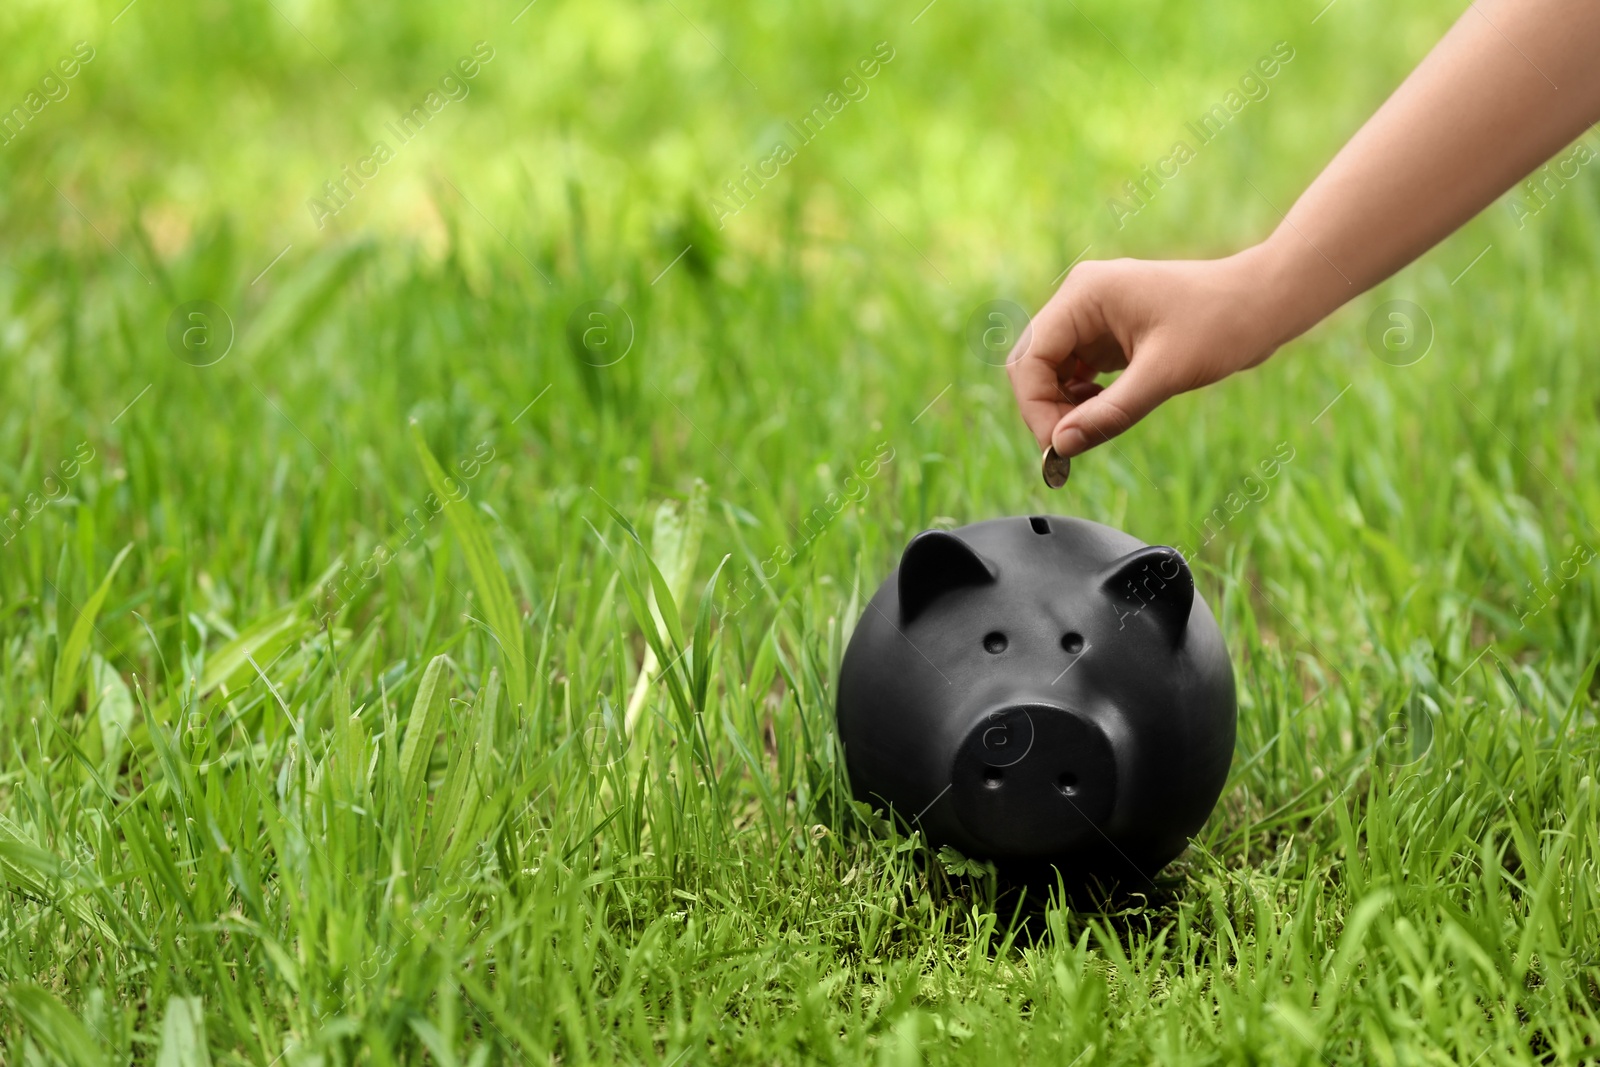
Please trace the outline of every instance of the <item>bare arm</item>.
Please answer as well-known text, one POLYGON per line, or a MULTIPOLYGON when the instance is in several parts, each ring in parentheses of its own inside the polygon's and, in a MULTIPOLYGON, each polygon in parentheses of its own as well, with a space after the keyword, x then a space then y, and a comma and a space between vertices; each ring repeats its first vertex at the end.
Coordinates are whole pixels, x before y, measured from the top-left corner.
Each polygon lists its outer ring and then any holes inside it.
POLYGON ((1034 321, 1031 334, 1012 356, 1011 377, 1023 418, 1040 442, 1071 456, 1124 431, 1171 395, 1211 383, 1259 362, 1352 298, 1388 277, 1444 238, 1600 118, 1600 0, 1481 0, 1468 11, 1307 189, 1267 241, 1228 258, 1211 261, 1117 261, 1080 264, 1034 321), (1096 373, 1128 368, 1103 391, 1093 381, 1096 373))

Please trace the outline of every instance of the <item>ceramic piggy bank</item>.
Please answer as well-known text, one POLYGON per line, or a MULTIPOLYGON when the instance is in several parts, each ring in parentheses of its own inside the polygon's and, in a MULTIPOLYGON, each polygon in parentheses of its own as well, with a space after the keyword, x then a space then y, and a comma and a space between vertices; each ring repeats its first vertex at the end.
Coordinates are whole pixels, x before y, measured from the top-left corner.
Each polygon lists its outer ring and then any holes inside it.
POLYGON ((1137 871, 1148 876, 1176 857, 1207 819, 1224 785, 1234 745, 1237 706, 1231 663, 1217 626, 1180 554, 1087 520, 1039 516, 1006 518, 917 535, 865 611, 848 645, 839 680, 837 720, 852 786, 858 798, 892 810, 931 840, 1001 864, 1050 864, 1070 875, 1137 871))

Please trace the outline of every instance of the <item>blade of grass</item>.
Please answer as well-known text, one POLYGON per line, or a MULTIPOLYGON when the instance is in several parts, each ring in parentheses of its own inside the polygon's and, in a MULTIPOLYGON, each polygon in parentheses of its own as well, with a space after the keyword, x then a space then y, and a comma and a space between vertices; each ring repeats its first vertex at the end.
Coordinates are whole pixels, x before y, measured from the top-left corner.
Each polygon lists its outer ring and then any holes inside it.
POLYGON ((442 503, 442 509, 463 550, 474 587, 481 600, 484 617, 499 643, 514 701, 519 705, 530 699, 524 629, 509 582, 474 508, 466 502, 466 495, 456 496, 457 486, 441 467, 426 443, 419 424, 414 419, 410 426, 413 445, 433 492, 442 503))
POLYGON ((95 620, 108 593, 114 576, 133 547, 130 542, 117 554, 100 583, 81 608, 55 663, 51 705, 53 711, 58 715, 75 698, 84 657, 88 650, 90 635, 95 626, 95 620))

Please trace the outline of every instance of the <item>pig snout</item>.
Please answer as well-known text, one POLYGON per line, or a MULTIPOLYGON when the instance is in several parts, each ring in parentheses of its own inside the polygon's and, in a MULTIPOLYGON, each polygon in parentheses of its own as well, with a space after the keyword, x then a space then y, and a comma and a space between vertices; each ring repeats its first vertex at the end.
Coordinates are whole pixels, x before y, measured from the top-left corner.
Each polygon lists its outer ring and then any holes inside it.
POLYGON ((1114 744, 1100 725, 1078 712, 1047 703, 1020 703, 1001 706, 982 715, 959 742, 952 770, 951 796, 961 825, 990 855, 1018 858, 1053 856, 1100 838, 1115 806, 1118 777, 1114 744))

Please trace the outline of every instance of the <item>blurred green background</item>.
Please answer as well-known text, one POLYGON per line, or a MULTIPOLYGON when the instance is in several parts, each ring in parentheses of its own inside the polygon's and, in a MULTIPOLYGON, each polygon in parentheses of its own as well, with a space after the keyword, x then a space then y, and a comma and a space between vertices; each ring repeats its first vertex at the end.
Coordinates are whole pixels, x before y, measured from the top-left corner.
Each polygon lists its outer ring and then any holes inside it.
POLYGON ((1297 194, 1457 16, 1459 4, 1109 2, 860 6, 576 3, 14 2, 0 10, 0 141, 0 988, 0 1036, 9 1062, 274 1062, 912 1062, 1051 1057, 1052 1062, 1576 1062, 1600 1041, 1593 792, 1597 569, 1573 568, 1600 510, 1592 271, 1600 247, 1595 178, 1585 171, 1521 226, 1503 203, 1255 372, 1173 402, 1047 492, 1002 371, 965 339, 974 310, 996 299, 1036 308, 1078 258, 1221 255, 1266 236, 1297 194), (1037 511, 1082 515, 1187 550, 1236 656, 1242 715, 1234 776, 1211 824, 1151 897, 1094 906, 1008 896, 981 864, 930 850, 848 805, 834 760, 831 679, 861 604, 918 529, 1037 511), (1415 361, 1374 358, 1368 317, 1390 298, 1420 306, 1431 342, 1415 361), (1187 127, 1276 51, 1290 58, 1214 140, 1198 147, 1187 127), (223 309, 233 338, 221 357, 168 343, 175 311, 200 299, 223 309), (1130 218, 1109 204, 1182 139, 1197 153, 1130 218), (382 143, 393 154, 332 218, 308 205, 382 143), (683 631, 650 613, 630 528, 669 578, 683 631), (795 155, 731 217, 726 189, 784 140, 795 155), (476 49, 478 74, 445 87, 420 134, 404 143, 391 129, 476 49), (422 449, 465 480, 467 505, 434 515, 422 449), (859 503, 833 508, 851 466, 893 449, 859 503), (605 324, 627 353, 585 345, 594 300, 621 311, 605 324), (833 93, 849 98, 809 144, 790 131, 833 93), (798 561, 758 579, 762 560, 804 540, 798 561), (1291 452, 1263 495, 1244 480, 1291 452))

